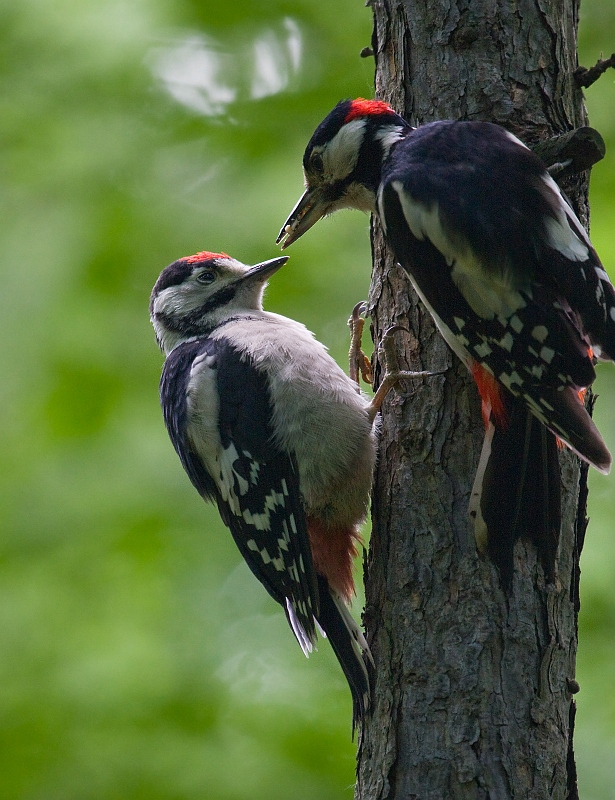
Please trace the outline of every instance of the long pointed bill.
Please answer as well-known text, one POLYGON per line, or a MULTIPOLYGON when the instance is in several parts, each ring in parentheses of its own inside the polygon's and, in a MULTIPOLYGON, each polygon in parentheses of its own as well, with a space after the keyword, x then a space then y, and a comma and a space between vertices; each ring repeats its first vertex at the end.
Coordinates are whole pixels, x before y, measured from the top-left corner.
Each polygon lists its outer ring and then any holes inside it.
POLYGON ((306 190, 293 209, 281 230, 275 244, 281 244, 283 250, 299 238, 327 213, 328 207, 321 199, 319 188, 306 190))
POLYGON ((260 263, 251 267, 250 270, 243 275, 242 280, 246 280, 255 279, 261 281, 265 281, 281 268, 289 260, 289 256, 281 256, 276 258, 260 263))

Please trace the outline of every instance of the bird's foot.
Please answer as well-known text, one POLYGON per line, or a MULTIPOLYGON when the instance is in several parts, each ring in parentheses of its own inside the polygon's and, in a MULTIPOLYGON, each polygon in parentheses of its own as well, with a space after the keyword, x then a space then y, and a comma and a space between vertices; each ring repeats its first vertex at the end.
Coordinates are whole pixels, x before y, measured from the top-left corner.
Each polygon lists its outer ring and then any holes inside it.
POLYGON ((373 421, 390 389, 403 379, 415 379, 440 374, 444 371, 420 371, 416 372, 400 370, 394 342, 394 334, 399 331, 408 331, 398 324, 387 329, 378 348, 379 358, 384 365, 385 371, 381 382, 368 408, 369 417, 373 421))
POLYGON ((362 301, 355 306, 348 321, 350 332, 349 369, 349 376, 359 387, 361 378, 370 385, 373 383, 373 375, 370 361, 362 350, 362 336, 365 323, 365 318, 362 316, 366 310, 367 304, 362 301))

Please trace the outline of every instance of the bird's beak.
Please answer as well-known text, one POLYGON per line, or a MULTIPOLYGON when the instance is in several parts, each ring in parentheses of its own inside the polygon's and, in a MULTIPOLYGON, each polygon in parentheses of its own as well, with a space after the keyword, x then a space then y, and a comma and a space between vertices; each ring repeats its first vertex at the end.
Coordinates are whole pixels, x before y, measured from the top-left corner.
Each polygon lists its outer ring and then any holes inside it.
POLYGON ((323 201, 320 187, 307 189, 291 212, 280 232, 275 244, 282 244, 283 250, 299 238, 327 213, 329 205, 323 201))
POLYGON ((282 256, 263 262, 253 266, 243 275, 242 280, 250 280, 252 279, 258 282, 264 282, 270 277, 289 260, 289 256, 282 256))

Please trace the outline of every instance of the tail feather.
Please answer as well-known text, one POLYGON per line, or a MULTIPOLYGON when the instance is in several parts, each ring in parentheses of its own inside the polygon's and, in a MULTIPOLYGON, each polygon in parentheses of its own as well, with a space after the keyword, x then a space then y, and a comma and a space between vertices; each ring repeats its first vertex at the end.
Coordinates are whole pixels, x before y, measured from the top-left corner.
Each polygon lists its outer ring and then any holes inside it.
POLYGON ((298 616, 292 603, 286 596, 284 609, 286 614, 287 620, 305 656, 308 657, 315 647, 316 643, 316 632, 308 633, 298 616))
POLYGON ((601 435, 574 387, 569 386, 560 391, 546 387, 541 387, 538 399, 524 394, 524 399, 533 412, 553 433, 564 441, 574 452, 601 472, 607 475, 610 470, 612 459, 601 435))
POLYGON ((555 565, 561 522, 561 489, 557 442, 555 436, 529 411, 524 403, 507 394, 505 399, 509 419, 505 426, 488 426, 470 503, 470 512, 475 520, 477 543, 480 549, 487 552, 498 568, 504 589, 508 591, 512 583, 514 545, 519 537, 529 538, 535 544, 548 582, 554 581, 555 565))
POLYGON ((330 587, 326 579, 319 575, 318 582, 320 605, 317 621, 326 634, 349 684, 353 702, 353 736, 356 729, 363 721, 370 702, 374 663, 363 633, 353 618, 345 603, 336 591, 330 587))

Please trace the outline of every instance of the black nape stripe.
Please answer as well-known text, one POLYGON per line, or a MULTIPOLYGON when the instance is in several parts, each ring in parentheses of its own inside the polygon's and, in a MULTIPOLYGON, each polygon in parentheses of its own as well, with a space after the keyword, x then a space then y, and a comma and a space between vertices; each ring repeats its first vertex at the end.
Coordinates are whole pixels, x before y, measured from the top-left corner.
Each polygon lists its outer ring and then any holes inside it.
POLYGON ((170 331, 184 335, 199 335, 204 331, 203 316, 210 312, 222 307, 226 305, 234 299, 238 286, 234 283, 219 290, 213 295, 201 306, 179 317, 169 315, 163 312, 157 312, 156 317, 161 324, 170 331))

